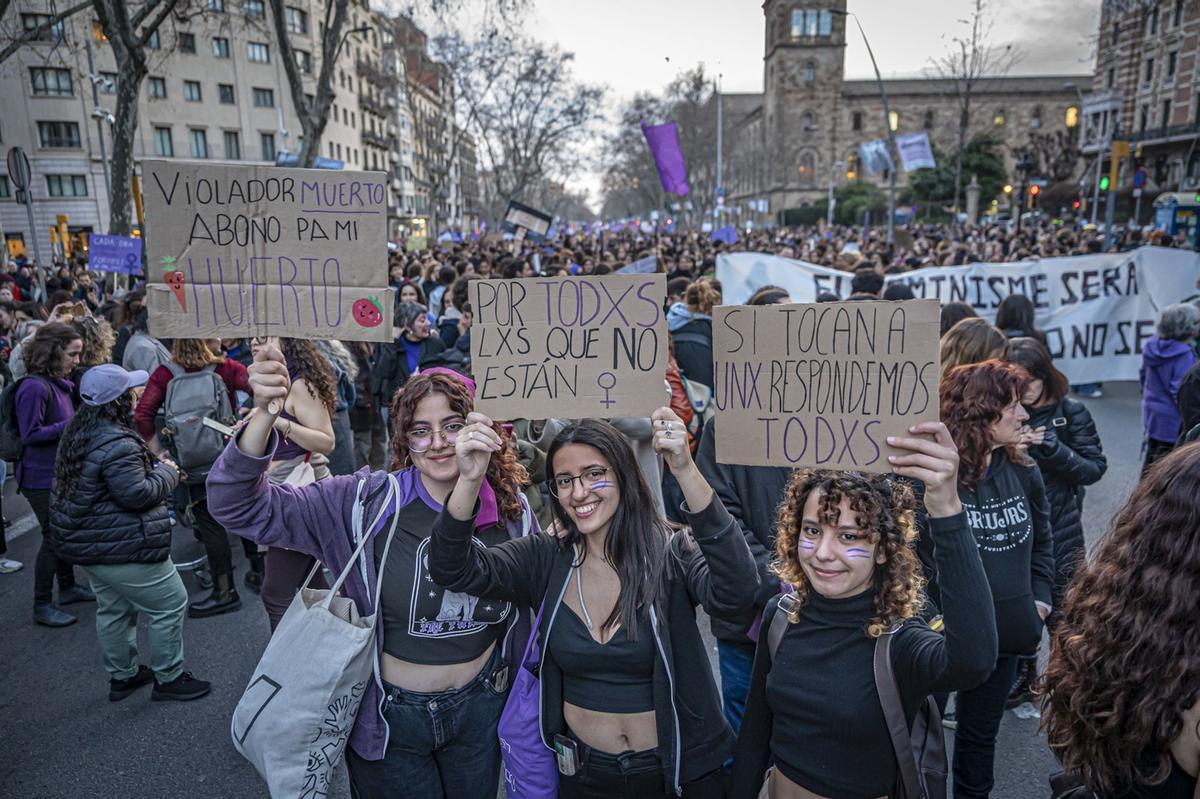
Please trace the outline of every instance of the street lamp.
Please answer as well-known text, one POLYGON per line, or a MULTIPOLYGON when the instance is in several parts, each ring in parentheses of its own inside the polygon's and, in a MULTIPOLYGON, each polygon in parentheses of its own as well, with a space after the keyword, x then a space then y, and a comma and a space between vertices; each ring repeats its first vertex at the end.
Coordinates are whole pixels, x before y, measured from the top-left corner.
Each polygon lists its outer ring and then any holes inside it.
POLYGON ((334 55, 334 62, 339 55, 342 48, 350 35, 364 35, 370 32, 372 29, 368 26, 362 26, 345 31, 342 36, 334 55))
MULTIPOLYGON (((1094 188, 1091 212, 1091 224, 1096 224, 1098 211, 1101 177, 1101 170, 1103 154, 1108 148, 1105 144, 1097 149, 1095 164, 1095 173, 1094 188)), ((1075 91, 1078 101, 1081 116, 1084 105, 1084 97, 1079 87, 1073 82, 1063 83, 1063 89, 1070 89, 1075 91)), ((1083 145, 1085 125, 1080 127, 1080 143, 1083 145)))
POLYGON ((895 197, 896 193, 896 172, 898 165, 898 151, 895 139, 895 133, 892 123, 893 118, 890 110, 887 96, 879 69, 868 39, 858 17, 854 13, 841 9, 830 9, 831 14, 853 17, 863 39, 873 66, 883 106, 884 122, 890 148, 889 154, 893 160, 889 172, 889 204, 887 224, 887 242, 892 245, 894 238, 895 197))

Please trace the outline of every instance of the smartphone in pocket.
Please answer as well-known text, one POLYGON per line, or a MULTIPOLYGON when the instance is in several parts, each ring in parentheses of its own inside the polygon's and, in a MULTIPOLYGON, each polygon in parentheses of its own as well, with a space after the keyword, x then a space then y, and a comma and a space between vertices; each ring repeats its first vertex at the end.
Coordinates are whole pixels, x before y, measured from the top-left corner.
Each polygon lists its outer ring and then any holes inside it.
POLYGON ((580 761, 578 747, 578 743, 573 739, 561 734, 555 734, 553 739, 559 773, 565 776, 573 776, 578 772, 580 761))

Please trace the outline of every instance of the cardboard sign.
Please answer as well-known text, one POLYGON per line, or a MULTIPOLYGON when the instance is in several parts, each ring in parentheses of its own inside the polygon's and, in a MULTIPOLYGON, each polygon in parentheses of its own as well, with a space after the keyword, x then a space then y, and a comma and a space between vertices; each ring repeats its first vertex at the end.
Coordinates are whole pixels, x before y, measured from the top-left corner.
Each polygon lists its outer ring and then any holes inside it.
POLYGON ((722 306, 714 309, 714 391, 717 460, 723 463, 891 472, 886 456, 899 453, 885 443, 888 436, 907 435, 911 424, 939 418, 939 303, 928 299, 898 302, 856 302, 762 306, 722 306))
POLYGON ((472 370, 477 384, 475 408, 495 419, 647 416, 669 401, 664 382, 668 356, 668 334, 663 306, 666 290, 666 275, 655 274, 470 281, 469 291, 474 317, 471 335, 472 370))
POLYGON ((383 173, 295 169, 258 166, 232 166, 151 160, 143 161, 148 257, 147 298, 152 335, 175 338, 242 338, 260 335, 390 342, 392 335, 392 290, 388 288, 386 236, 387 195, 383 173))
POLYGON ((88 235, 88 270, 136 275, 141 273, 142 242, 141 238, 99 234, 93 233, 88 235))
POLYGON ((510 201, 503 220, 502 230, 519 239, 528 239, 536 243, 543 242, 553 222, 553 217, 535 208, 514 201, 510 201))

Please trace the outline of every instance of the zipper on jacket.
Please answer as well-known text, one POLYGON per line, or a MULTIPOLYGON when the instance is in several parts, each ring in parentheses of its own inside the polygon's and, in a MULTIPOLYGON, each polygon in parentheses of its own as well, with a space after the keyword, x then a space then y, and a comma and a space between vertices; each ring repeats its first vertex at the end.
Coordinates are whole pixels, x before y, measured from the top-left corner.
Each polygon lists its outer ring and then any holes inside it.
MULTIPOLYGON (((539 677, 538 681, 539 693, 539 733, 544 746, 550 751, 554 751, 552 747, 545 744, 546 737, 544 727, 544 681, 541 676, 541 672, 544 665, 544 659, 548 651, 549 636, 553 626, 557 613, 570 580, 571 572, 578 553, 577 549, 573 545, 573 553, 572 564, 568 569, 563 583, 551 613, 550 619, 546 627, 546 634, 543 639, 539 659, 539 677)), ((538 631, 534 629, 530 635, 536 635, 538 631)))
POLYGON ((658 651, 663 660, 668 679, 670 693, 672 716, 674 727, 674 751, 675 755, 674 770, 674 788, 676 796, 682 796, 680 781, 681 742, 680 728, 675 700, 675 686, 670 664, 667 658, 659 636, 656 614, 653 605, 649 609, 649 615, 658 651))

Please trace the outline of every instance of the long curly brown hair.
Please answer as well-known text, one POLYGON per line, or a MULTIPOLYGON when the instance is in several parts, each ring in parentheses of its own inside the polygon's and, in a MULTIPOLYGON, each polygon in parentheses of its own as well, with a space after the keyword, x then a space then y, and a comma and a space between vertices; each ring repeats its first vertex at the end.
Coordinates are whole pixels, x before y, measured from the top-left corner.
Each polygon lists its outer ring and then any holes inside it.
POLYGON ((915 550, 917 531, 915 520, 915 498, 911 487, 903 481, 879 475, 827 470, 801 469, 794 474, 779 508, 775 559, 771 565, 772 571, 793 587, 800 607, 807 601, 810 585, 798 557, 798 544, 805 505, 812 492, 820 492, 820 516, 822 523, 838 524, 839 506, 844 497, 849 499, 857 524, 873 544, 878 543, 886 561, 875 569, 874 614, 865 631, 871 637, 878 637, 899 623, 916 615, 921 610, 923 580, 915 550))
POLYGON ((332 367, 314 342, 305 339, 281 338, 280 343, 282 352, 290 369, 294 371, 297 379, 304 380, 312 396, 323 404, 332 418, 336 410, 337 400, 336 381, 332 367))
MULTIPOLYGON (((410 462, 407 440, 407 433, 420 401, 436 393, 444 394, 452 410, 465 418, 473 409, 473 398, 463 382, 448 374, 435 372, 431 374, 421 374, 410 377, 393 399, 390 414, 395 433, 391 443, 393 458, 390 468, 394 471, 407 467, 410 462)), ((523 486, 528 485, 530 480, 527 470, 519 463, 516 443, 511 433, 506 432, 499 423, 494 423, 493 428, 506 444, 502 449, 491 456, 486 476, 496 495, 500 513, 504 518, 512 520, 520 518, 522 513, 519 497, 523 486)))
POLYGON ((71 324, 83 341, 83 347, 80 357, 80 367, 88 368, 110 362, 115 341, 115 335, 111 325, 107 320, 88 317, 74 319, 71 324))
POLYGON ((39 327, 31 340, 24 345, 21 354, 28 373, 50 377, 64 377, 62 366, 63 355, 73 341, 80 339, 79 333, 72 327, 66 323, 50 322, 39 327))
MULTIPOLYGON (((991 428, 1000 418, 1007 407, 1022 398, 1030 380, 1028 373, 1018 366, 999 360, 988 361, 953 368, 942 377, 940 388, 940 414, 958 448, 960 461, 959 482, 963 487, 973 490, 989 465, 993 448, 991 428)), ((1022 463, 1026 460, 1011 446, 1005 449, 1013 462, 1022 463)))
POLYGON ((1067 769, 1080 769, 1090 788, 1108 795, 1123 794, 1134 784, 1154 784, 1165 779, 1171 768, 1169 747, 1184 731, 1184 713, 1200 700, 1200 626, 1197 622, 1197 599, 1200 595, 1200 503, 1196 488, 1200 483, 1200 442, 1179 448, 1153 465, 1139 484, 1087 564, 1080 567, 1063 603, 1062 618, 1052 637, 1049 663, 1042 682, 1043 699, 1042 724, 1052 749, 1067 769))

